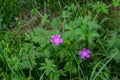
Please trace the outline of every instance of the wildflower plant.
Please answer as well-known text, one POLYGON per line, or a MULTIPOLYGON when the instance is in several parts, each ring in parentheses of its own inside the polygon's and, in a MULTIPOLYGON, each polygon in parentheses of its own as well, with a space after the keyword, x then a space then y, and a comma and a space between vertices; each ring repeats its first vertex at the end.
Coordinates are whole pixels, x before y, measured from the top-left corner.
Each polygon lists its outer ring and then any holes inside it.
POLYGON ((61 34, 55 34, 57 35, 52 35, 51 38, 50 42, 56 44, 54 45, 58 45, 63 42, 63 40, 60 35, 61 34))
MULTIPOLYGON (((37 15, 39 15, 41 19, 37 21, 41 23, 39 23, 31 27, 34 29, 30 29, 27 33, 27 31, 22 31, 21 27, 17 32, 15 28, 15 32, 13 30, 5 31, 4 33, 0 32, 0 79, 3 80, 59 80, 115 80, 119 79, 120 75, 119 72, 120 72, 119 68, 120 56, 120 34, 119 36, 120 31, 119 26, 108 26, 108 24, 113 24, 109 22, 109 16, 108 15, 104 15, 104 13, 108 13, 108 12, 112 7, 108 8, 108 4, 113 5, 115 10, 115 2, 117 7, 118 5, 119 7, 119 0, 113 0, 114 2, 113 4, 103 2, 98 2, 93 4, 93 0, 79 1, 75 0, 75 1, 71 0, 76 4, 68 5, 70 4, 64 4, 69 2, 71 1, 65 0, 63 4, 62 1, 58 0, 59 8, 60 8, 60 12, 57 10, 57 15, 53 16, 51 11, 48 10, 48 8, 53 10, 54 6, 57 2, 52 2, 50 3, 51 0, 47 1, 47 2, 44 0, 44 13, 41 12, 39 4, 35 6, 39 6, 39 8, 33 8, 32 13, 34 13, 30 16, 37 15), (103 16, 108 17, 107 19, 103 18, 103 16), (80 6, 77 5, 80 4, 80 6)), ((35 20, 31 18, 30 22, 31 24, 31 20, 35 20)), ((37 0, 34 2, 37 4, 37 0)))
POLYGON ((83 49, 79 51, 79 54, 82 59, 89 58, 90 58, 90 52, 92 52, 88 49, 84 48, 81 48, 83 49))

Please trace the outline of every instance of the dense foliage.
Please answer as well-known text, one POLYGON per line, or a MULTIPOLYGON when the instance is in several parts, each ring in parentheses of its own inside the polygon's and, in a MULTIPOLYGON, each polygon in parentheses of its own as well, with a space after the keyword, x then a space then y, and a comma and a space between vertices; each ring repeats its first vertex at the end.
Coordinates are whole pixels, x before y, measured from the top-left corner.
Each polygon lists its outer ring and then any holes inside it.
POLYGON ((1 0, 0 3, 0 80, 119 80, 120 78, 120 69, 119 71, 120 63, 120 0, 62 0, 7 0, 1 0))

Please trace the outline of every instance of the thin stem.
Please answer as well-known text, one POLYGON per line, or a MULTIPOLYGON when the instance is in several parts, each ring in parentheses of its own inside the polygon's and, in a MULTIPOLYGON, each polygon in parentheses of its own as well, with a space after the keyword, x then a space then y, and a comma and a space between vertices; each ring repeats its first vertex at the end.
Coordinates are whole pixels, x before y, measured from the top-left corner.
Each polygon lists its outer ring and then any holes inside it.
POLYGON ((31 70, 33 69, 30 69, 29 74, 29 80, 31 80, 31 70))
POLYGON ((85 79, 84 73, 83 72, 80 66, 80 70, 83 77, 85 79))
POLYGON ((74 54, 71 53, 75 60, 78 66, 77 65, 78 69, 79 77, 80 79, 80 75, 79 68, 80 68, 76 58, 74 55, 74 54))
POLYGON ((100 63, 100 62, 96 64, 91 74, 90 79, 91 80, 92 80, 93 75, 94 76, 96 68, 97 68, 100 63))
POLYGON ((109 5, 106 7, 111 7, 113 4, 113 3, 109 5))
POLYGON ((6 79, 7 80, 9 80, 8 76, 4 71, 4 75, 6 79))
POLYGON ((20 69, 19 68, 19 72, 21 72, 21 75, 25 77, 25 76, 22 70, 20 69))
POLYGON ((61 8, 61 4, 59 0, 58 1, 58 3, 60 7, 60 11, 62 7, 61 8))
MULTIPOLYGON (((31 60, 28 54, 28 58, 30 62, 31 66, 32 69, 33 67, 33 65, 31 60)), ((36 72, 39 77, 40 77, 38 71, 35 69, 36 72)), ((28 52, 29 54, 29 51, 28 52)))
POLYGON ((66 21, 64 18, 62 24, 63 28, 62 26, 62 32, 66 32, 65 31, 64 25, 66 21))
POLYGON ((99 13, 98 11, 93 20, 97 20, 96 19, 99 14, 99 13))
POLYGON ((43 80, 42 79, 46 72, 44 70, 44 72, 40 78, 39 80, 43 80))
POLYGON ((103 66, 97 73, 92 80, 95 80, 100 73, 105 67, 114 57, 117 53, 115 53, 103 66))
POLYGON ((44 17, 38 10, 38 14, 43 18, 44 17))

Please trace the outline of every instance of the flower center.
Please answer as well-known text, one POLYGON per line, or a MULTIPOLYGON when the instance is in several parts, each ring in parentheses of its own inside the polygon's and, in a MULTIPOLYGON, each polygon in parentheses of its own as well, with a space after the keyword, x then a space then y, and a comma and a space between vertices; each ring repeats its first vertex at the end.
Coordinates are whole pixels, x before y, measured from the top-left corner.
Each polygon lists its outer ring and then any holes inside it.
POLYGON ((56 37, 55 42, 59 42, 59 39, 57 38, 56 37))
POLYGON ((86 51, 83 51, 83 55, 86 56, 87 55, 86 51))
POLYGON ((86 51, 83 51, 83 54, 86 54, 86 51))

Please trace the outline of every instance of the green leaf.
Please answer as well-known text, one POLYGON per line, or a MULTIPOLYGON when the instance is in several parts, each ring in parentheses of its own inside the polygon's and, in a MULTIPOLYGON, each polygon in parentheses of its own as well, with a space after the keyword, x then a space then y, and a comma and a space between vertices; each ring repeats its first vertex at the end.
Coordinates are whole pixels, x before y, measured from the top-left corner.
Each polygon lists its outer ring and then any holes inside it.
POLYGON ((34 28, 34 29, 30 34, 26 34, 26 40, 31 40, 33 42, 43 44, 44 43, 48 43, 50 39, 50 35, 49 31, 46 30, 42 28, 36 27, 38 28, 34 28))
POLYGON ((34 7, 31 11, 32 14, 37 14, 38 12, 39 11, 35 8, 34 7))
POLYGON ((43 25, 49 22, 48 17, 47 13, 46 15, 45 13, 44 16, 43 16, 41 21, 42 25, 43 25))
POLYGON ((120 6, 120 0, 112 0, 114 4, 115 7, 120 6))
POLYGON ((31 44, 26 44, 28 43, 24 44, 23 45, 23 46, 20 50, 19 56, 21 59, 21 67, 24 68, 29 68, 30 69, 36 66, 36 64, 37 64, 35 60, 38 56, 39 58, 39 56, 38 52, 35 51, 35 47, 31 44))
POLYGON ((117 55, 115 56, 114 59, 118 64, 120 61, 120 50, 119 49, 115 47, 112 51, 111 49, 111 56, 115 54, 117 55))
POLYGON ((70 18, 71 17, 71 13, 65 10, 63 10, 62 13, 62 18, 70 18))
POLYGON ((46 75, 48 76, 51 72, 55 72, 57 70, 57 66, 54 64, 52 60, 48 60, 46 57, 45 62, 46 63, 41 63, 41 68, 40 66, 39 70, 45 70, 46 75))
POLYGON ((88 41, 89 45, 93 45, 93 41, 96 40, 94 39, 101 36, 96 32, 89 32, 88 37, 88 41))
POLYGON ((120 43, 120 41, 119 43, 120 39, 117 34, 119 33, 116 31, 111 33, 111 37, 108 41, 107 39, 108 47, 110 47, 110 48, 115 46, 120 43))
POLYGON ((60 24, 60 18, 58 16, 57 18, 53 18, 50 24, 50 26, 54 28, 55 29, 56 29, 60 26, 61 22, 60 24))
POLYGON ((93 10, 95 10, 97 12, 102 12, 108 14, 108 7, 105 3, 99 2, 98 2, 93 5, 92 6, 93 10))
POLYGON ((14 56, 10 58, 7 58, 7 60, 13 70, 18 70, 18 69, 20 66, 20 59, 19 61, 18 57, 14 56))

